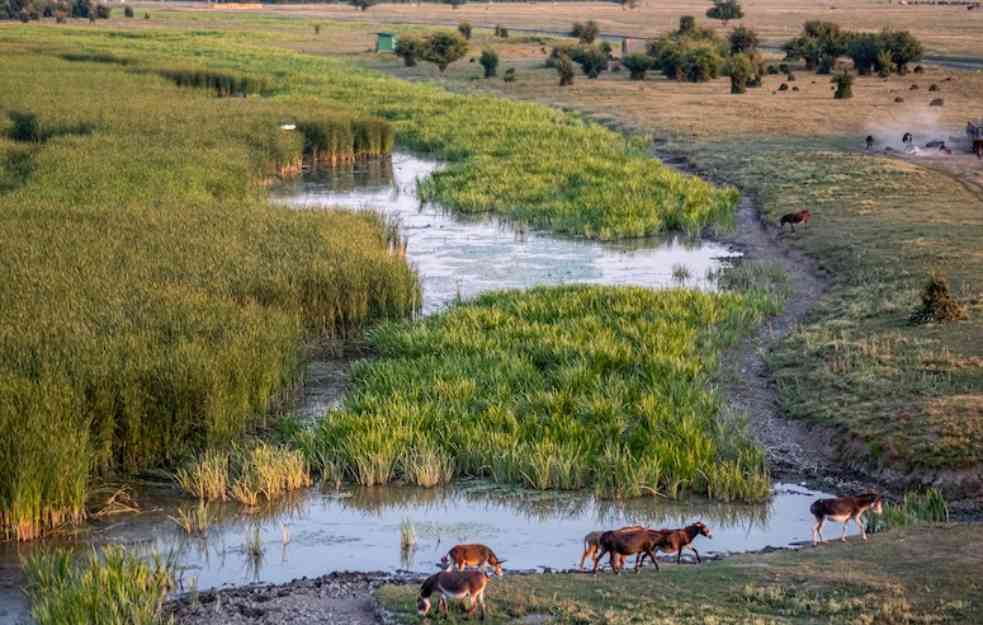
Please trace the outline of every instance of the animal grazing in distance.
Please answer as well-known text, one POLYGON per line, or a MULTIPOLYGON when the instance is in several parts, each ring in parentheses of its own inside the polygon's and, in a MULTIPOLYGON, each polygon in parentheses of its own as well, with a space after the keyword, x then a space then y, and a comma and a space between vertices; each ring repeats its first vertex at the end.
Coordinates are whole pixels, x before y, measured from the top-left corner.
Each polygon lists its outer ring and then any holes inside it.
POLYGON ((876 493, 866 493, 856 496, 850 496, 828 499, 819 499, 810 506, 810 511, 816 519, 816 524, 812 531, 812 538, 814 546, 820 541, 825 542, 822 537, 821 531, 826 518, 843 524, 842 541, 846 543, 846 536, 848 523, 852 518, 859 528, 863 541, 867 540, 865 529, 861 518, 864 513, 869 510, 877 514, 882 514, 882 497, 876 493))
POLYGON ((626 556, 637 554, 634 570, 637 574, 646 554, 650 557, 658 571, 659 567, 655 555, 655 551, 665 538, 665 533, 661 530, 643 529, 636 530, 604 532, 599 539, 600 551, 595 560, 592 574, 596 574, 600 561, 605 554, 610 554, 610 562, 612 570, 615 574, 619 574, 626 556))
POLYGON ((811 213, 807 208, 800 211, 783 215, 780 219, 780 227, 783 233, 784 231, 784 225, 789 224, 793 233, 795 231, 795 224, 803 224, 807 227, 811 217, 811 213))
POLYGON ((479 568, 483 573, 486 565, 492 566, 498 576, 503 575, 502 565, 505 561, 499 560, 493 551, 487 546, 480 544, 455 545, 446 555, 442 561, 446 566, 446 571, 450 572, 455 566, 462 571, 468 566, 479 568))
POLYGON ((486 611, 484 599, 484 594, 488 584, 488 577, 481 571, 442 571, 431 576, 425 580, 421 588, 417 603, 417 612, 422 617, 428 614, 432 606, 432 594, 438 594, 438 608, 445 616, 448 614, 447 603, 448 598, 467 600, 468 616, 473 616, 476 609, 480 605, 480 619, 484 621, 486 611))
MULTIPOLYGON (((600 544, 600 539, 605 531, 595 531, 587 534, 584 538, 584 549, 580 561, 579 568, 584 570, 584 561, 591 556, 595 564, 599 558, 600 544)), ((612 531, 621 532, 645 529, 642 525, 631 525, 612 531)))

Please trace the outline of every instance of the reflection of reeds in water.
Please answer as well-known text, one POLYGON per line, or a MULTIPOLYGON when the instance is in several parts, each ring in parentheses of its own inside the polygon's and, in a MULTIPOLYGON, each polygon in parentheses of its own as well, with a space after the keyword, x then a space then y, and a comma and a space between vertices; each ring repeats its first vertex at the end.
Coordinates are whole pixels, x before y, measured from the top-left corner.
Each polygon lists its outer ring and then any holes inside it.
POLYGON ((208 506, 204 500, 198 502, 197 508, 191 509, 179 507, 176 516, 169 516, 169 518, 185 531, 188 535, 202 537, 207 536, 210 524, 210 516, 208 506))
POLYGON ((246 567, 250 575, 253 579, 258 579, 260 570, 262 566, 265 550, 262 540, 260 528, 257 524, 252 532, 247 538, 243 548, 246 558, 246 567))

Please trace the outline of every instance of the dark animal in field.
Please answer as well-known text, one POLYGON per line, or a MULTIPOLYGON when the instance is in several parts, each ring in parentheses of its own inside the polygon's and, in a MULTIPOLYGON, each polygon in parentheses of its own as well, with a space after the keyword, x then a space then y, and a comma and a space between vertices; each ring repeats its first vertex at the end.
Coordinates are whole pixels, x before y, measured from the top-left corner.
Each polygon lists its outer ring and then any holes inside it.
POLYGON ((634 571, 638 572, 645 555, 649 556, 658 570, 658 563, 655 557, 655 549, 665 540, 665 534, 660 530, 640 529, 622 532, 616 531, 608 531, 603 533, 599 540, 600 552, 594 562, 592 573, 596 574, 600 561, 605 554, 610 554, 610 562, 612 570, 615 574, 619 574, 626 556, 637 554, 634 571))
POLYGON ((810 511, 816 519, 816 524, 812 531, 812 538, 814 546, 820 541, 824 542, 821 532, 824 523, 827 519, 838 522, 843 523, 843 532, 840 539, 845 543, 848 522, 852 519, 860 529, 863 540, 867 540, 865 529, 861 518, 864 513, 869 510, 877 514, 882 514, 882 497, 875 493, 866 493, 858 496, 850 496, 831 499, 821 499, 814 502, 810 507, 810 511))
POLYGON ((902 142, 905 146, 913 142, 913 135, 909 132, 905 132, 902 138, 902 142))
POLYGON ((663 533, 663 538, 658 546, 658 551, 662 551, 668 555, 676 555, 677 564, 681 563, 682 550, 688 548, 695 554, 698 563, 702 563, 701 557, 696 549, 692 544, 697 536, 702 536, 712 539, 712 531, 700 521, 684 528, 673 530, 658 530, 663 533))
POLYGON ((784 231, 784 225, 789 224, 793 233, 795 231, 795 224, 803 224, 807 227, 811 217, 811 213, 807 208, 800 211, 783 215, 780 219, 780 227, 783 233, 784 231))
POLYGON ((484 572, 485 566, 490 565, 498 576, 503 575, 502 566, 505 560, 499 560, 493 551, 487 546, 480 544, 468 544, 454 546, 447 554, 442 561, 446 566, 446 571, 450 572, 456 566, 459 571, 463 571, 468 566, 479 568, 484 572))
POLYGON ((868 135, 865 140, 865 146, 868 151, 872 149, 875 141, 873 136, 872 135, 868 135))
MULTIPOLYGON (((579 566, 580 570, 584 568, 584 561, 590 556, 595 564, 599 560, 600 542, 600 538, 606 532, 602 531, 597 531, 588 533, 584 538, 584 549, 579 566)), ((621 532, 645 529, 641 525, 633 525, 620 528, 614 532, 621 532)))
POLYGON ((468 617, 472 616, 479 605, 480 607, 480 619, 484 621, 486 610, 484 599, 484 594, 488 584, 488 577, 480 571, 442 571, 426 579, 421 588, 417 603, 417 611, 420 616, 427 616, 432 606, 431 597, 436 593, 438 597, 438 608, 446 617, 448 613, 447 598, 466 599, 468 608, 468 617))

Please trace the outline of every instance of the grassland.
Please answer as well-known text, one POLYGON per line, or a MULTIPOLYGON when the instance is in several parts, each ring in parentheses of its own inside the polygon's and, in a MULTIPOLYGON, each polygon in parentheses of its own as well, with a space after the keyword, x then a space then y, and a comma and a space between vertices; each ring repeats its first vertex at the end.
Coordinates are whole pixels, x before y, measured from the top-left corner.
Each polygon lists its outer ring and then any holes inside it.
MULTIPOLYGON (((416 277, 403 259, 388 252, 395 232, 371 216, 331 212, 300 214, 269 206, 262 187, 276 172, 295 167, 303 143, 318 149, 354 134, 338 118, 384 118, 397 129, 403 147, 431 152, 453 164, 425 184, 425 195, 466 212, 494 211, 558 231, 603 238, 648 235, 671 227, 694 231, 729 218, 737 194, 676 173, 649 160, 640 147, 603 128, 538 105, 505 102, 492 96, 461 96, 355 69, 348 62, 291 54, 275 48, 273 33, 153 30, 128 22, 128 33, 91 27, 17 26, 0 31, 6 61, 0 76, 0 108, 6 116, 0 173, 4 283, 0 290, 2 340, 0 512, 5 533, 27 540, 44 529, 82 518, 89 477, 172 466, 190 451, 223 445, 263 422, 268 404, 296 377, 305 337, 326 333, 345 336, 373 320, 404 316, 420 302, 416 277), (278 130, 283 122, 295 122, 305 138, 278 130), (240 91, 258 95, 225 98, 240 91)), ((383 131, 365 149, 392 144, 384 123, 372 123, 383 131)))
MULTIPOLYGON (((841 623, 853 625, 966 624, 979 622, 979 610, 983 602, 983 587, 977 578, 964 572, 975 569, 983 556, 980 527, 971 526, 936 526, 896 530, 873 536, 869 543, 833 544, 802 551, 747 555, 698 565, 664 565, 659 573, 648 567, 640 575, 624 574, 620 576, 569 574, 493 578, 487 593, 490 623, 507 623, 533 615, 546 616, 549 623, 656 623, 660 625, 748 624, 773 625, 816 623, 841 623)), ((377 597, 403 624, 420 622, 414 611, 417 588, 387 586, 377 591, 377 597)))
POLYGON ((311 456, 367 486, 399 479, 428 486, 440 480, 419 469, 437 463, 451 468, 438 474, 477 476, 543 489, 592 487, 604 497, 629 497, 658 493, 672 497, 694 492, 725 500, 758 500, 768 496, 771 487, 760 450, 747 438, 739 418, 725 419, 714 382, 720 352, 781 307, 777 299, 760 289, 717 295, 685 290, 658 292, 632 288, 568 287, 486 295, 418 324, 384 324, 369 333, 369 342, 379 357, 362 363, 353 370, 353 387, 341 410, 330 412, 307 447, 311 456))

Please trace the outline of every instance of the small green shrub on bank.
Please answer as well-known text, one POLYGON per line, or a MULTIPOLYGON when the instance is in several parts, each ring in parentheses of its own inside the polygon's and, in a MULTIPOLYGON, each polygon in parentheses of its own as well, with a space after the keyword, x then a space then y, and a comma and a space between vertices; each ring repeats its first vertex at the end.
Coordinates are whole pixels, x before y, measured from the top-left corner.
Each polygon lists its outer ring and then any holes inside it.
POLYGON ((482 51, 479 61, 482 66, 485 78, 490 78, 497 75, 497 69, 499 62, 499 58, 496 52, 490 49, 486 49, 482 51))
POLYGON ((173 589, 173 566, 156 555, 148 563, 118 546, 109 546, 79 561, 75 561, 75 556, 70 550, 35 551, 25 563, 26 591, 32 602, 32 615, 37 625, 120 625, 165 625, 171 621, 162 616, 162 604, 168 592, 173 589))
POLYGON ((937 489, 929 489, 921 493, 911 492, 906 493, 901 501, 896 503, 884 503, 882 515, 868 514, 867 531, 874 533, 894 528, 907 527, 925 523, 943 523, 948 522, 949 518, 948 506, 942 494, 937 489))
POLYGON ((568 287, 490 294, 419 323, 385 325, 371 332, 370 341, 380 358, 357 365, 353 373, 353 389, 342 409, 328 413, 315 434, 317 456, 336 459, 350 479, 367 486, 399 479, 423 484, 416 466, 433 466, 435 461, 419 462, 420 456, 450 457, 457 473, 546 489, 592 487, 606 497, 630 497, 657 492, 673 497, 692 491, 723 499, 756 500, 768 496, 769 484, 761 451, 751 443, 738 421, 718 418, 722 402, 711 385, 720 351, 755 326, 767 312, 777 311, 775 299, 761 292, 711 294, 681 290, 658 292, 632 288, 568 287))

